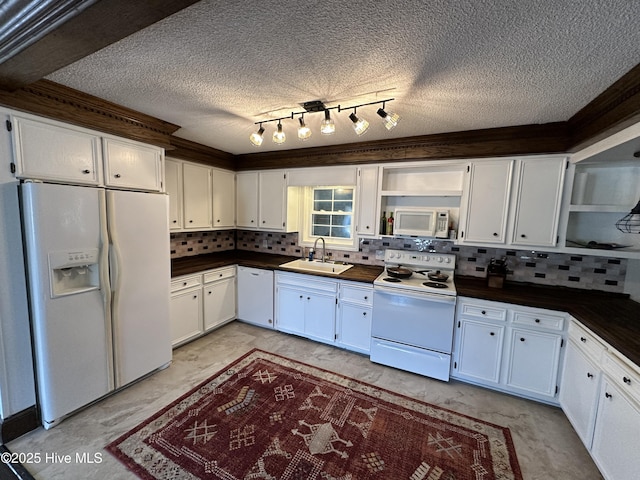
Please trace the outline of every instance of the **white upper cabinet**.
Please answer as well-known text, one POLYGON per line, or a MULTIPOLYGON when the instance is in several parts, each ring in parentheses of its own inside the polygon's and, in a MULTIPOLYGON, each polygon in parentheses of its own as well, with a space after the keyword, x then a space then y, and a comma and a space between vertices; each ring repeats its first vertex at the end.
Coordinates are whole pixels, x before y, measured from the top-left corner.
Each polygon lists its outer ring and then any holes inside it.
POLYGON ((97 185, 102 183, 102 162, 100 146, 100 136, 88 130, 83 129, 44 119, 35 119, 12 115, 11 119, 16 176, 20 178, 30 178, 68 183, 97 185))
POLYGON ((493 160, 489 161, 481 161, 473 163, 470 168, 465 220, 464 226, 461 226, 460 241, 466 243, 504 243, 506 239, 507 222, 513 164, 513 160, 493 160))
POLYGON ((542 246, 555 246, 557 242, 558 224, 566 166, 566 158, 561 157, 542 158, 520 159, 517 164, 518 168, 515 204, 515 214, 511 241, 513 245, 542 246))
POLYGON ((184 229, 207 229, 211 227, 212 207, 211 169, 205 166, 189 163, 183 163, 183 187, 184 229))
POLYGON ((236 175, 236 223, 238 227, 253 228, 258 228, 258 172, 241 172, 236 175))
POLYGON ((108 137, 103 139, 103 151, 105 167, 104 171, 105 185, 110 187, 152 191, 162 191, 162 162, 164 153, 162 148, 122 139, 108 137))
POLYGON ((183 211, 183 194, 182 171, 182 163, 167 158, 165 161, 165 181, 166 191, 169 196, 169 222, 170 230, 178 230, 183 228, 183 221, 182 217, 183 211))
POLYGON ((265 171, 259 173, 259 227, 264 229, 273 230, 284 230, 286 226, 286 178, 283 171, 265 171))
POLYGON ((378 178, 378 167, 364 167, 358 169, 357 186, 358 209, 357 214, 357 223, 356 228, 358 236, 376 236, 378 232, 377 196, 378 190, 377 186, 378 178))
POLYGON ((235 212, 236 192, 235 173, 231 171, 212 169, 212 187, 213 203, 212 207, 213 215, 213 228, 233 228, 235 225, 235 212))

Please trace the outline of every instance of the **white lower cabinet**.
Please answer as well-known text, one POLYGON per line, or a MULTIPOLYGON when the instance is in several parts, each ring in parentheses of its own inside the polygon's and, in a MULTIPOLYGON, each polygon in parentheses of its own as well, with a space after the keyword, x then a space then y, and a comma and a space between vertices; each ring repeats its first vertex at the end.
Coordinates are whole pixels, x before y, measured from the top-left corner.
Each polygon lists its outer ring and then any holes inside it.
POLYGON ((173 347, 177 347, 202 335, 212 329, 234 319, 236 314, 235 266, 216 269, 193 275, 188 275, 174 278, 171 283, 170 315, 173 347))
POLYGON ((594 334, 573 319, 569 328, 569 343, 565 359, 563 374, 563 382, 560 394, 560 404, 572 425, 585 445, 606 480, 625 480, 638 477, 640 470, 640 436, 640 368, 627 360, 594 334))
POLYGON ((195 338, 202 333, 203 312, 202 301, 202 292, 201 275, 182 277, 172 280, 171 285, 170 316, 172 345, 175 347, 195 338))
POLYGON ((558 404, 557 394, 559 386, 559 370, 566 327, 565 314, 544 310, 470 298, 458 297, 453 358, 452 377, 517 395, 553 404, 558 404))
POLYGON ((340 293, 338 305, 337 328, 336 343, 341 346, 350 350, 362 353, 368 354, 370 350, 371 334, 371 324, 373 300, 373 287, 362 284, 356 284, 352 282, 341 282, 340 287, 340 293))
POLYGON ((235 266, 231 267, 218 269, 204 274, 203 301, 204 312, 203 321, 203 330, 207 331, 236 318, 236 281, 235 266))
POLYGON ((308 275, 276 272, 276 328, 281 331, 301 335, 313 340, 329 343, 335 343, 335 325, 338 282, 331 280, 327 280, 308 275))

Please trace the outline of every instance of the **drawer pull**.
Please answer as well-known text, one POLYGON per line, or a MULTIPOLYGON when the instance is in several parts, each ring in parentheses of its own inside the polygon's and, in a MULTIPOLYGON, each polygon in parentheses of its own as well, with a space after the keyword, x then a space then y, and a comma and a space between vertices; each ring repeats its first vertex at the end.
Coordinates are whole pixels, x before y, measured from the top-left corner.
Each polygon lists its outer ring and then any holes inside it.
POLYGON ((486 311, 484 310, 482 310, 481 313, 482 315, 486 315, 486 311))
POLYGON ((195 295, 194 294, 193 299, 197 299, 198 297, 199 296, 195 295))
POLYGON ((623 376, 623 382, 628 385, 632 384, 631 383, 631 379, 625 376, 623 376))
POLYGON ((520 339, 521 342, 524 342, 525 340, 524 336, 523 338, 522 336, 520 339))
POLYGON ((586 343, 586 341, 587 341, 585 337, 580 337, 580 341, 584 343, 586 343))
POLYGON ((365 295, 364 300, 368 300, 368 296, 366 296, 365 295))
POLYGON ((605 396, 606 398, 611 399, 612 397, 612 395, 610 393, 606 392, 605 391, 605 396))
POLYGON ((84 174, 88 174, 92 172, 88 169, 85 169, 81 172, 84 174))
POLYGON ((498 233, 494 232, 493 235, 494 237, 498 237, 498 233))
POLYGON ((490 335, 493 336, 496 334, 494 332, 490 332, 490 335))
POLYGON ((183 286, 186 286, 187 284, 187 282, 183 282, 183 286))
POLYGON ((121 178, 121 174, 115 174, 114 177, 117 178, 121 178))
POLYGON ((594 376, 594 375, 588 372, 587 374, 587 378, 593 378, 594 376))
POLYGON ((535 321, 535 323, 540 323, 540 319, 536 318, 535 321))
POLYGON ((367 312, 363 312, 363 316, 366 316, 367 314, 367 312))

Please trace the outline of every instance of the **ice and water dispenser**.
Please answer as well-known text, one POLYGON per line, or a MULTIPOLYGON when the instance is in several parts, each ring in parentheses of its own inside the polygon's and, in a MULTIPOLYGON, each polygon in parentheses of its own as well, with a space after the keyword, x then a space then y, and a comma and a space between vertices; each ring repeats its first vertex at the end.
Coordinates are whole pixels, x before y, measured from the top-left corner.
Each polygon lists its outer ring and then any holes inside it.
POLYGON ((80 293, 98 289, 99 287, 99 249, 94 248, 81 250, 48 252, 50 274, 51 292, 52 298, 80 293))

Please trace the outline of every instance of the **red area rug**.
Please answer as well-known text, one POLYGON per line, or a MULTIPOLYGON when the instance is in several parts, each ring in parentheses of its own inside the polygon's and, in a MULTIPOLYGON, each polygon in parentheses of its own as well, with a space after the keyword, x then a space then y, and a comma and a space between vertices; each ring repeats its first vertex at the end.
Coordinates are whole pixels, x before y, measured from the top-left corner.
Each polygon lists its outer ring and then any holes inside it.
POLYGON ((374 479, 387 480, 518 479, 522 477, 508 429, 393 393, 350 378, 260 350, 253 350, 179 399, 105 447, 139 477, 146 479, 193 478, 235 480, 263 479, 284 480, 341 480, 374 479))

